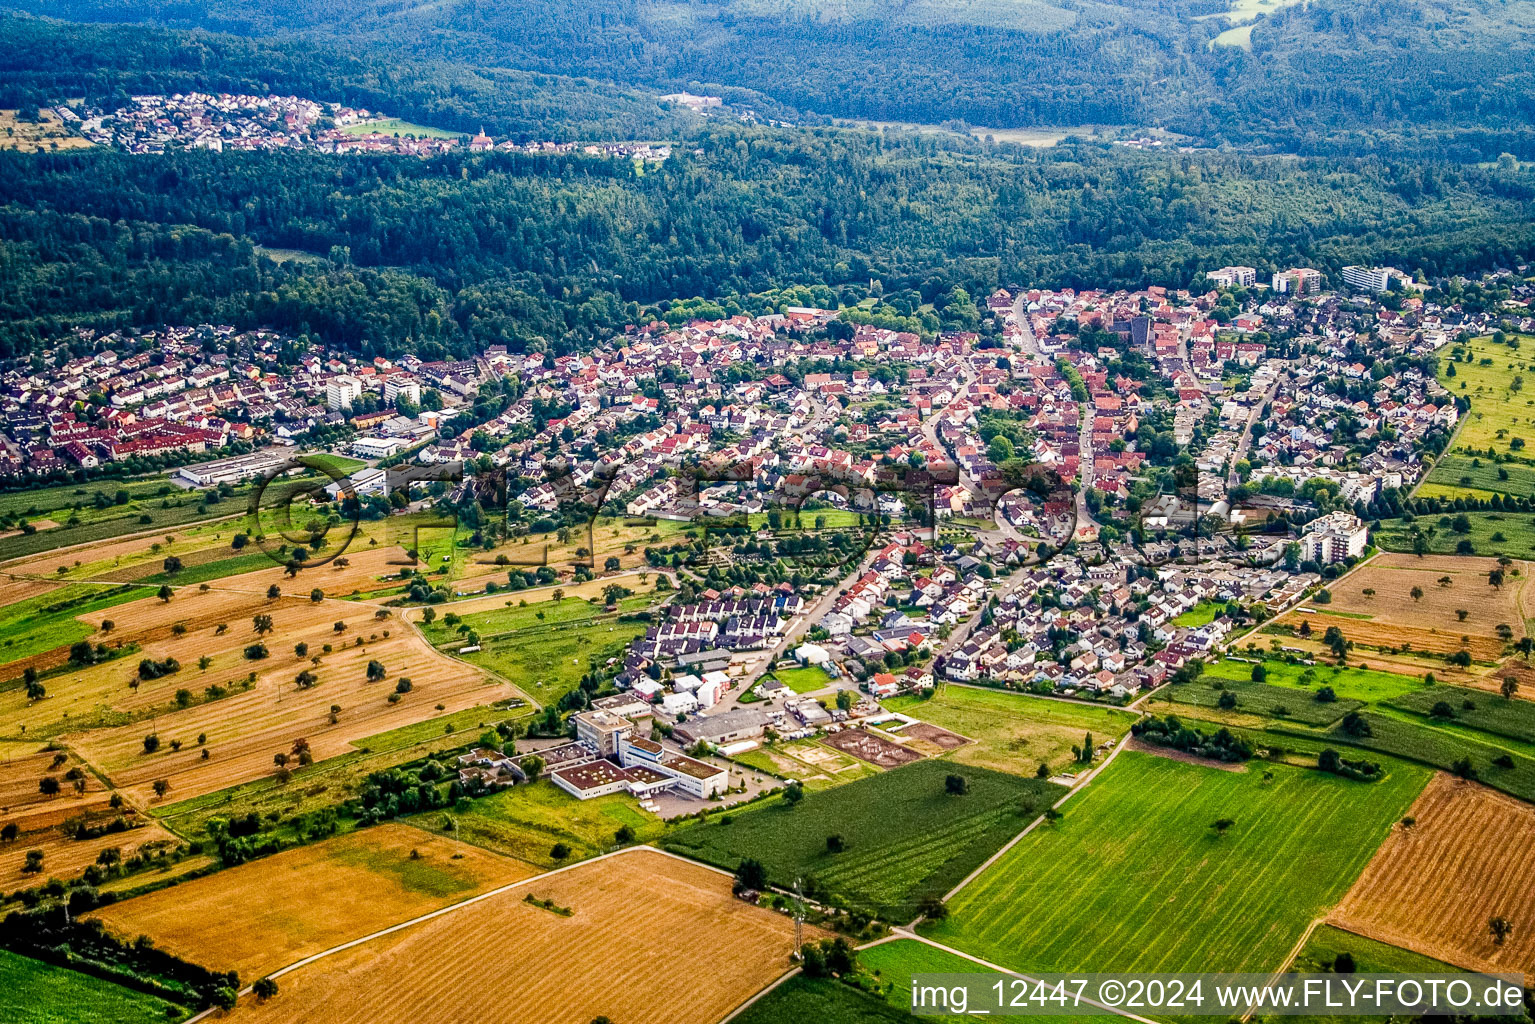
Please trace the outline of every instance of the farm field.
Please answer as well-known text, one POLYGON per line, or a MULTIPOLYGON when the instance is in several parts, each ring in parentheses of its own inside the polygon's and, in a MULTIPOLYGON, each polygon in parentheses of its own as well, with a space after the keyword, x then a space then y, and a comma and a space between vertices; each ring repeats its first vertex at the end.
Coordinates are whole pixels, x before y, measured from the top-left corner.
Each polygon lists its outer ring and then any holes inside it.
POLYGON ((916 1018, 874 996, 857 990, 837 980, 797 975, 777 987, 733 1020, 732 1024, 867 1024, 911 1024, 916 1018))
MULTIPOLYGON (((1367 711, 1362 714, 1372 733, 1363 737, 1349 735, 1337 727, 1320 736, 1333 745, 1345 744, 1379 752, 1449 771, 1466 759, 1484 783, 1525 799, 1535 799, 1535 756, 1520 742, 1456 726, 1438 724, 1404 713, 1386 711, 1367 711), (1509 759, 1510 767, 1499 767, 1493 762, 1502 756, 1509 759)), ((1305 734, 1315 738, 1320 735, 1312 732, 1305 734)))
POLYGON ((95 861, 103 849, 116 848, 125 859, 141 852, 169 851, 181 845, 179 839, 131 807, 113 810, 101 782, 88 772, 83 773, 84 793, 78 792, 68 775, 84 771, 80 760, 67 754, 41 750, 37 745, 7 744, 0 767, 0 825, 14 825, 19 833, 13 841, 0 844, 0 896, 36 886, 53 877, 75 877, 95 861), (67 825, 73 822, 104 828, 121 818, 122 830, 76 840, 67 825), (44 856, 41 873, 23 872, 29 851, 40 851, 44 856), (47 776, 59 781, 60 792, 52 796, 41 794, 39 782, 47 776))
POLYGON ((151 781, 165 779, 179 799, 272 775, 274 754, 297 753, 293 745, 304 738, 315 761, 354 750, 353 742, 391 729, 518 695, 510 685, 490 681, 434 650, 395 616, 379 619, 370 605, 233 591, 186 588, 166 602, 150 597, 82 617, 98 629, 93 639, 137 644, 136 654, 50 678, 46 698, 30 703, 20 689, 0 693, 0 736, 65 736, 90 764, 147 802, 151 781), (145 678, 140 661, 162 663, 173 658, 180 668, 155 678, 145 678), (271 616, 271 632, 260 636, 254 626, 258 615, 271 616), (382 680, 368 680, 368 664, 376 661, 385 668, 382 680), (269 656, 252 660, 246 651, 254 645, 265 645, 269 656), (295 681, 302 671, 316 677, 306 689, 295 681), (387 698, 402 687, 401 678, 412 681, 393 703, 387 698), (148 752, 144 736, 157 736, 158 749, 148 752), (299 642, 308 644, 307 658, 295 654, 299 642), (110 633, 100 628, 110 616, 114 626, 110 633))
MULTIPOLYGON (((1313 665, 1295 664, 1272 658, 1263 660, 1267 685, 1311 692, 1328 685, 1340 700, 1376 702, 1389 699, 1418 690, 1424 685, 1421 677, 1361 667, 1357 664, 1341 666, 1319 663, 1313 665)), ((1253 662, 1227 658, 1205 668, 1199 681, 1250 681, 1253 662)))
POLYGON ((1203 674, 1199 679, 1184 683, 1175 683, 1156 695, 1148 704, 1159 709, 1166 706, 1166 713, 1178 713, 1176 705, 1186 705, 1207 709, 1218 709, 1265 718, 1286 719, 1311 725, 1326 725, 1339 719, 1348 712, 1365 706, 1362 701, 1342 699, 1331 702, 1320 702, 1312 695, 1292 687, 1274 686, 1254 681, 1209 679, 1203 674), (1235 700, 1234 706, 1228 709, 1220 707, 1222 699, 1235 700))
MULTIPOLYGON (((638 842, 648 842, 664 831, 662 820, 640 809, 635 799, 625 794, 612 794, 583 801, 576 799, 545 778, 531 785, 522 785, 470 801, 466 807, 454 811, 458 838, 542 867, 551 868, 613 850, 616 830, 626 826, 633 830, 638 842), (550 856, 555 843, 564 843, 572 852, 563 860, 550 856)), ((427 829, 439 829, 443 813, 431 812, 417 816, 413 822, 427 829)))
POLYGON ((1527 589, 1530 563, 1514 562, 1502 587, 1490 587, 1487 573, 1500 567, 1494 559, 1383 553, 1330 586, 1332 601, 1292 611, 1264 628, 1264 633, 1298 636, 1308 625, 1310 641, 1318 643, 1329 628, 1337 628, 1358 648, 1352 656, 1355 661, 1369 661, 1379 652, 1386 656, 1405 654, 1429 670, 1445 656, 1466 650, 1474 661, 1485 664, 1500 661, 1508 644, 1496 634, 1501 625, 1516 639, 1525 635, 1529 596, 1527 589), (1425 660, 1424 654, 1441 656, 1425 660))
POLYGON ((1253 764, 1245 771, 1226 771, 1129 750, 1069 804, 1058 823, 1037 829, 949 901, 949 918, 922 928, 939 941, 1013 969, 1117 971, 1265 971, 1277 968, 1307 924, 1340 898, 1427 780, 1426 770, 1394 765, 1385 780, 1366 785, 1311 770, 1253 764), (1233 820, 1226 834, 1218 834, 1211 824, 1221 818, 1233 820))
POLYGON ((814 878, 815 886, 890 920, 911 921, 924 899, 941 896, 1006 842, 1063 792, 1046 782, 968 766, 962 769, 941 760, 922 761, 831 789, 807 794, 797 807, 778 800, 734 814, 728 825, 715 821, 679 829, 663 838, 662 845, 732 871, 745 856, 762 861, 773 884, 791 884, 796 877, 814 878), (957 772, 967 777, 971 792, 956 797, 945 792, 945 776, 957 772), (827 837, 839 834, 846 845, 843 853, 828 852, 827 837))
POLYGON ((541 703, 552 703, 575 686, 594 662, 613 656, 647 628, 643 621, 619 621, 620 616, 645 610, 656 598, 654 576, 641 582, 638 575, 622 575, 564 587, 551 587, 491 595, 434 606, 434 621, 425 623, 423 610, 408 614, 435 647, 510 681, 541 703), (600 599, 604 588, 616 583, 636 592, 620 600, 615 612, 607 613, 600 599), (462 653, 465 626, 478 635, 482 650, 462 653), (450 627, 446 618, 450 614, 460 621, 450 627), (560 601, 552 600, 556 589, 563 595, 560 601))
POLYGON ((1528 464, 1514 462, 1502 463, 1484 456, 1448 453, 1438 460, 1417 492, 1417 496, 1453 498, 1462 496, 1489 499, 1496 493, 1528 497, 1535 493, 1535 471, 1528 464))
POLYGON ((47 564, 46 573, 55 573, 62 559, 66 565, 101 556, 97 546, 136 542, 121 540, 126 537, 172 531, 179 533, 197 524, 210 525, 216 520, 230 524, 245 511, 244 501, 237 497, 209 505, 203 503, 199 494, 176 491, 167 497, 136 499, 127 506, 66 517, 57 527, 39 530, 33 534, 15 533, 0 540, 0 561, 7 561, 5 572, 35 572, 34 564, 47 564))
POLYGON ((1495 559, 1458 556, 1418 556, 1387 552, 1375 556, 1370 562, 1329 585, 1332 601, 1324 606, 1312 600, 1311 605, 1324 613, 1367 615, 1369 622, 1452 632, 1456 634, 1491 634, 1499 623, 1514 625, 1516 637, 1523 634, 1520 597, 1531 567, 1517 560, 1507 573, 1507 582, 1500 588, 1489 586, 1488 573, 1500 567, 1495 559), (1422 590, 1422 597, 1414 599, 1410 593, 1414 586, 1422 590), (1463 620, 1457 614, 1461 609, 1468 613, 1463 620), (1376 591, 1372 596, 1364 593, 1365 589, 1376 591))
MULTIPOLYGON (((485 1016, 486 993, 497 993, 497 1019, 512 1024, 586 1024, 599 1015, 628 1024, 713 1024, 788 969, 795 931, 789 917, 734 899, 727 876, 644 847, 524 883, 509 891, 313 963, 280 977, 280 995, 263 1006, 248 998, 229 1016, 235 1024, 310 1024, 412 1024, 424 1020, 472 1020, 485 1016), (711 969, 678 979, 679 941, 692 951, 706 950, 711 969), (568 917, 523 902, 526 894, 572 911, 568 917), (641 910, 654 927, 636 927, 636 913, 641 910), (501 955, 485 954, 510 942, 501 955)), ((809 927, 807 941, 824 935, 809 927)))
POLYGON ((1529 912, 1535 905, 1535 808, 1488 789, 1441 774, 1436 776, 1407 813, 1417 820, 1411 828, 1397 826, 1329 920, 1345 929, 1468 969, 1524 972, 1527 978, 1535 974, 1535 921, 1529 912), (1494 943, 1487 923, 1494 916, 1506 917, 1515 927, 1502 946, 1494 943))
POLYGON ((1330 969, 1338 954, 1345 952, 1354 957, 1359 973, 1456 973, 1458 968, 1438 960, 1328 925, 1320 925, 1313 933, 1297 956, 1292 969, 1301 973, 1315 973, 1330 969))
POLYGON ((574 688, 595 663, 601 663, 612 657, 621 657, 630 642, 645 633, 646 624, 641 622, 620 623, 614 619, 596 617, 563 625, 541 627, 496 640, 482 640, 482 650, 455 656, 507 680, 515 680, 518 688, 540 703, 552 703, 574 688))
POLYGON ((415 124, 398 118, 384 118, 345 126, 342 130, 345 134, 358 135, 377 133, 392 135, 410 135, 420 138, 442 138, 457 139, 463 137, 465 133, 448 131, 415 124))
MULTIPOLYGON (((1515 439, 1535 440, 1535 395, 1525 396, 1523 375, 1531 370, 1525 347, 1535 341, 1528 336, 1510 335, 1502 345, 1489 334, 1454 346, 1440 362, 1439 380, 1454 396, 1467 399, 1471 404, 1446 455, 1463 456, 1475 452, 1488 462, 1487 452, 1521 461, 1526 459, 1524 444, 1515 439), (1466 360, 1455 358, 1464 353, 1466 360)), ((1419 494, 1466 494, 1459 483, 1460 472, 1436 466, 1426 479, 1419 494)))
POLYGON ((153 596, 153 589, 91 584, 47 584, 25 580, 0 582, 0 600, 4 600, 6 624, 0 626, 0 656, 6 660, 0 672, 7 681, 20 680, 26 668, 31 667, 43 672, 63 666, 67 662, 70 644, 92 636, 96 626, 79 618, 92 611, 102 611, 124 603, 153 596))
POLYGON ((0 150, 13 150, 30 153, 59 151, 91 147, 93 143, 82 137, 70 133, 57 115, 50 110, 40 110, 35 120, 23 120, 18 117, 19 111, 15 109, 0 110, 0 150))
POLYGON ((500 722, 528 717, 531 707, 514 700, 440 715, 406 726, 353 740, 348 752, 294 769, 288 782, 270 774, 237 786, 194 797, 155 806, 155 817, 190 839, 207 839, 207 824, 213 817, 234 818, 254 813, 271 825, 269 830, 286 839, 300 840, 299 822, 305 814, 358 796, 368 774, 464 745, 465 741, 500 722))
MULTIPOLYGON (((1295 973, 1314 974, 1331 972, 1338 956, 1345 953, 1353 958, 1357 973, 1372 973, 1456 974, 1460 970, 1449 964, 1327 925, 1321 925, 1316 928, 1294 960, 1290 970, 1295 973)), ((1337 1024, 1346 1018, 1322 1016, 1292 1016, 1286 1018, 1286 1024, 1337 1024)))
POLYGON ((975 1020, 975 1016, 945 1015, 931 1016, 927 1014, 920 1016, 910 1014, 912 976, 917 974, 946 973, 988 974, 987 969, 958 955, 913 939, 898 939, 866 949, 859 954, 860 966, 871 975, 877 972, 880 982, 889 987, 885 991, 886 1002, 901 1015, 898 1019, 910 1021, 927 1021, 939 1024, 957 1024, 964 1020, 975 1020))
POLYGON ((585 564, 598 572, 603 571, 610 558, 618 557, 621 570, 653 571, 643 554, 647 547, 664 548, 700 535, 701 531, 684 522, 669 520, 645 520, 599 516, 588 523, 572 528, 563 542, 557 532, 531 534, 510 540, 489 550, 458 547, 456 537, 450 575, 453 580, 475 581, 504 576, 511 570, 533 571, 535 567, 546 565, 557 570, 585 564), (496 559, 505 556, 508 564, 498 564, 496 559))
POLYGON ((1395 698, 1389 702, 1391 706, 1426 716, 1431 715, 1438 704, 1448 704, 1453 714, 1451 721, 1488 733, 1527 743, 1535 743, 1535 702, 1517 697, 1510 699, 1480 691, 1458 687, 1435 686, 1395 698))
POLYGON ((94 915, 116 934, 130 938, 145 933, 162 949, 214 970, 236 970, 246 982, 319 951, 536 873, 530 865, 392 822, 270 856, 106 907, 94 915))
POLYGON ((0 950, 0 1019, 10 1024, 142 1024, 147 1021, 181 1021, 189 1015, 185 1009, 161 999, 83 974, 0 950))
POLYGON ((857 989, 837 981, 796 976, 761 999, 738 1018, 734 1024, 804 1024, 813 1020, 817 1024, 913 1024, 919 1020, 931 1024, 954 1024, 975 1018, 956 1015, 911 1015, 911 976, 921 973, 952 973, 985 974, 987 969, 949 952, 912 939, 894 939, 864 949, 857 956, 866 987, 877 983, 881 994, 857 989))
POLYGON ((1033 777, 1040 763, 1049 764, 1054 771, 1066 770, 1073 763, 1072 746, 1081 744, 1085 733, 1091 732, 1095 742, 1121 737, 1137 717, 1132 713, 1011 692, 947 684, 927 699, 901 698, 885 702, 886 707, 959 733, 976 741, 947 755, 950 761, 1033 777))
MULTIPOLYGON (((1450 529, 1451 516, 1427 516, 1418 518, 1414 524, 1424 535, 1427 554, 1450 555, 1455 553, 1461 541, 1470 541, 1475 554, 1481 556, 1506 556, 1514 558, 1530 558, 1535 550, 1535 519, 1528 514, 1501 512, 1467 512, 1466 517, 1470 528, 1467 533, 1457 533, 1450 529)), ((1413 527, 1396 520, 1386 520, 1379 531, 1372 531, 1372 540, 1379 548, 1394 552, 1411 552, 1413 548, 1413 527)))

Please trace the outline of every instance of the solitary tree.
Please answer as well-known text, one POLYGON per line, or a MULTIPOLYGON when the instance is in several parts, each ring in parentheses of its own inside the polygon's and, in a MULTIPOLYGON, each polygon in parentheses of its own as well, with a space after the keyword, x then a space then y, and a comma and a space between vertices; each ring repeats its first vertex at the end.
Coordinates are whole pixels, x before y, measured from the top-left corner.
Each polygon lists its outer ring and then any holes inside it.
POLYGON ((1410 595, 1415 602, 1420 601, 1424 594, 1422 588, 1418 586, 1413 586, 1410 591, 1410 595))
POLYGON ((768 880, 766 868, 761 862, 753 858, 742 858, 735 872, 735 887, 737 891, 748 890, 762 891, 767 888, 768 880))
POLYGON ((1500 691, 1501 695, 1506 699, 1512 699, 1518 690, 1519 685, 1517 677, 1511 675, 1503 678, 1501 682, 1500 691))
POLYGON ((263 1002, 275 996, 278 991, 278 984, 273 978, 264 977, 255 981, 252 986, 252 991, 258 1001, 263 1002))
POLYGON ((157 797, 163 799, 169 791, 171 786, 167 779, 157 779, 152 784, 152 789, 157 797))
POLYGON ((1224 835, 1235 823, 1234 819, 1222 817, 1217 819, 1212 823, 1212 827, 1218 835, 1224 835))
POLYGON ((160 600, 167 603, 170 601, 173 595, 173 589, 168 585, 162 584, 158 590, 157 595, 160 600))
POLYGON ((1493 916, 1487 923, 1495 945, 1501 946, 1514 931, 1512 923, 1502 916, 1493 916))

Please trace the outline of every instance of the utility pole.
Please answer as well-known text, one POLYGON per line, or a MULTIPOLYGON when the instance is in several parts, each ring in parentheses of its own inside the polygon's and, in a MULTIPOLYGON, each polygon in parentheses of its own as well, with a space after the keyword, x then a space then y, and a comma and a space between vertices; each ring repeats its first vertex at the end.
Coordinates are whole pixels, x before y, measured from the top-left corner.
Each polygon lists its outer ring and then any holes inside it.
POLYGON ((797 877, 795 881, 795 896, 794 913, 795 935, 794 955, 798 955, 803 943, 803 936, 802 932, 805 914, 801 884, 801 879, 797 877))

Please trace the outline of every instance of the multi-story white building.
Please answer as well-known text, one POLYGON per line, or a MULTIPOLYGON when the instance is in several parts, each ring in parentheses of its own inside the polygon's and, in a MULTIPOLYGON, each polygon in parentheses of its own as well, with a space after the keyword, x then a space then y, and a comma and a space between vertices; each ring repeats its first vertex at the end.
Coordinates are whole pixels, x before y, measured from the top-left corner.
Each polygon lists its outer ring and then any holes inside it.
POLYGON ((1300 541, 1303 560, 1326 564, 1336 563, 1362 554, 1368 542, 1368 530, 1359 518, 1347 512, 1335 511, 1306 525, 1300 541))
POLYGON ((601 710, 591 710, 574 716, 577 740, 591 745, 601 756, 615 758, 619 756, 621 742, 633 734, 632 722, 622 716, 601 710))
POLYGON ((1276 293, 1285 294, 1305 295, 1320 292, 1322 284, 1322 276, 1319 271, 1309 268, 1294 268, 1273 275, 1271 281, 1272 288, 1276 293))
POLYGON ((1219 287, 1250 287, 1256 283, 1257 273, 1256 268, 1239 266, 1226 266, 1205 276, 1209 282, 1219 287))
POLYGON ((363 387, 360 380, 350 375, 342 374, 329 379, 326 386, 326 397, 327 407, 333 411, 343 412, 349 410, 355 400, 361 397, 363 387))
POLYGON ((395 376, 385 380, 384 385, 383 395, 386 402, 394 402, 402 396, 411 403, 419 406, 421 399, 421 388, 419 383, 412 379, 395 376))
POLYGON ((1351 287, 1375 293, 1380 293, 1391 289, 1393 280, 1400 281, 1404 289, 1412 284, 1411 278, 1406 274, 1392 267, 1379 267, 1347 266, 1341 270, 1343 281, 1351 287))

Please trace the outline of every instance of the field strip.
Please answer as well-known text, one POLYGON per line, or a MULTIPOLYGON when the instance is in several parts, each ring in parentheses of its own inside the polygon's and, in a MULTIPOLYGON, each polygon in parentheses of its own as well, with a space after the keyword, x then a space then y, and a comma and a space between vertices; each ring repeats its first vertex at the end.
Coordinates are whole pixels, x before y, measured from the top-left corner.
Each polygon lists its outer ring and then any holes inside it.
POLYGON ((1031 693, 1020 691, 1010 691, 1002 690, 998 687, 981 685, 957 681, 947 681, 943 685, 988 692, 1011 692, 1020 697, 1080 705, 1102 709, 1115 710, 1121 710, 1117 706, 1079 698, 1031 693))
MULTIPOLYGON (((1328 913, 1313 919, 1308 925, 1296 943, 1283 961, 1271 976, 1270 984, 1277 985, 1280 978, 1289 968, 1310 939, 1316 928, 1325 922, 1331 911, 1330 909, 1328 913)), ((1258 1008, 1255 1004, 1249 1006, 1240 1018, 1241 1024, 1247 1024, 1258 1008)))
MULTIPOLYGON (((104 541, 99 539, 78 542, 62 547, 46 549, 40 552, 12 557, 0 562, 2 566, 39 557, 44 554, 50 555, 70 552, 99 545, 104 541)), ((197 519, 173 528, 185 530, 191 527, 199 527, 228 520, 248 517, 249 509, 236 513, 204 519, 197 519)), ((168 526, 161 525, 130 533, 114 536, 106 539, 115 542, 140 539, 163 534, 168 526)))
MULTIPOLYGON (((911 939, 974 963, 1001 974, 1037 984, 1042 984, 1039 980, 1029 975, 1010 970, 976 956, 951 947, 902 928, 895 928, 893 937, 911 939)), ((1082 995, 1080 1001, 1101 1010, 1144 1024, 1160 1024, 1162 1023, 1135 1014, 1116 1006, 1110 1005, 1082 995)))
MULTIPOLYGON (((532 876, 477 895, 314 954, 264 975, 274 979, 328 957, 508 892, 580 867, 640 850, 650 851, 733 879, 732 873, 659 848, 646 845, 636 845, 604 854, 532 876)), ((188 1019, 184 1024, 194 1024, 219 1011, 213 1006, 188 1019)), ((249 994, 253 985, 247 985, 238 992, 241 996, 249 994)))
MULTIPOLYGON (((801 973, 802 968, 796 967, 782 975, 770 984, 757 992, 738 1006, 719 1022, 719 1024, 728 1024, 754 1004, 786 982, 801 973)), ((879 941, 888 941, 892 936, 879 941)))
MULTIPOLYGON (((1045 815, 1041 814, 1034 819, 1006 844, 962 880, 942 898, 942 902, 947 902, 980 875, 1045 820, 1045 815)), ((1056 802, 1050 808, 1057 809, 1090 782, 1112 762, 1127 745, 1132 735, 1127 732, 1115 747, 1099 766, 1093 769, 1056 802)))

